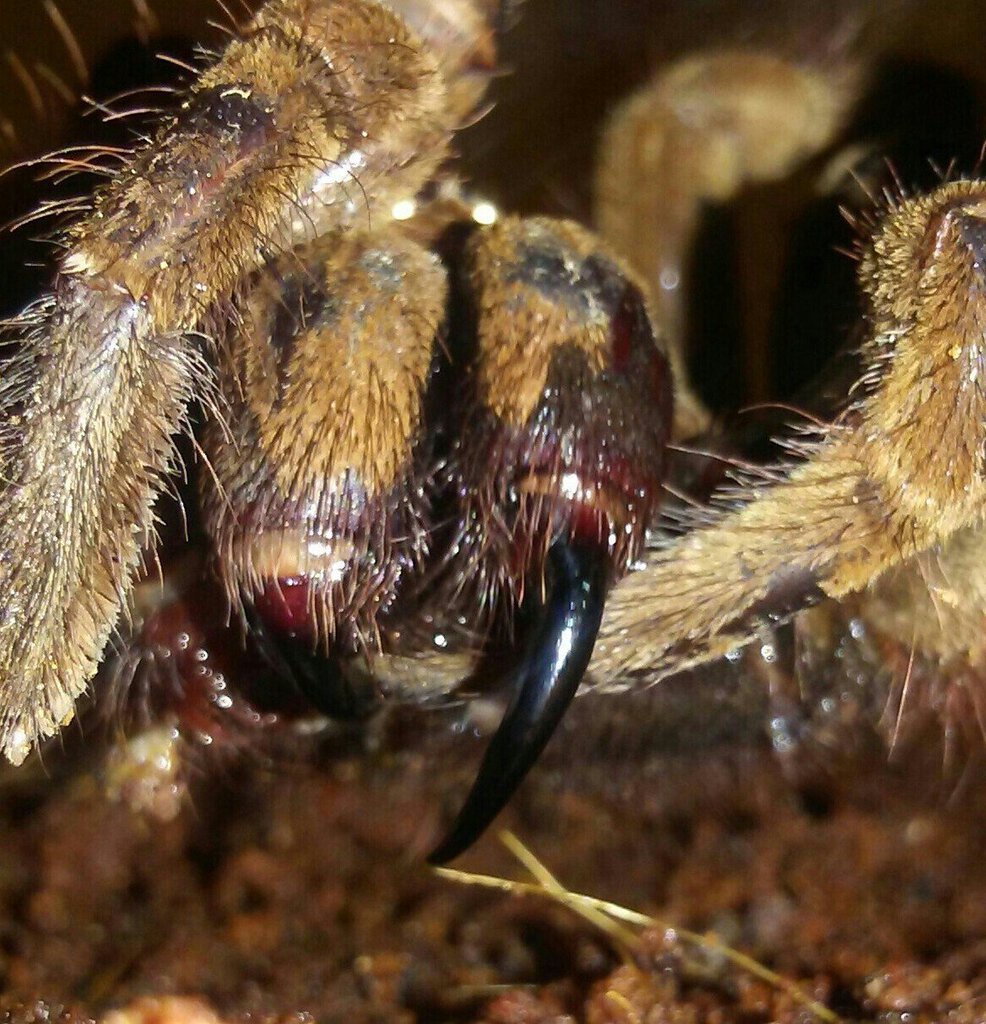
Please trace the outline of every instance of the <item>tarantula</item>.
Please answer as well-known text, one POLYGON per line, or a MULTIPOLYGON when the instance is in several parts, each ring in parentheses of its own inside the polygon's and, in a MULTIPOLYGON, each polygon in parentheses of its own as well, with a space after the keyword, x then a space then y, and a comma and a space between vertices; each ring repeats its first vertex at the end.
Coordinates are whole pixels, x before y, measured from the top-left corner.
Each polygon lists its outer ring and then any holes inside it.
POLYGON ((211 544, 210 570, 259 667, 332 717, 364 717, 382 697, 430 698, 453 692, 483 672, 506 679, 515 693, 460 816, 431 858, 446 861, 467 847, 503 806, 547 741, 584 676, 603 688, 639 687, 730 651, 812 602, 872 588, 868 608, 877 626, 944 664, 981 658, 977 557, 984 497, 981 279, 986 185, 952 180, 925 197, 890 199, 861 245, 860 279, 868 307, 858 380, 837 416, 790 443, 788 461, 691 514, 680 537, 654 531, 670 441, 701 434, 709 419, 688 390, 680 356, 682 270, 702 203, 731 196, 746 182, 780 177, 829 143, 850 113, 859 75, 843 63, 808 65, 735 49, 689 58, 663 72, 616 112, 600 152, 598 228, 610 245, 572 222, 477 213, 451 161, 454 132, 475 114, 494 61, 502 5, 491 0, 270 0, 198 74, 176 113, 98 189, 87 213, 59 233, 60 260, 53 288, 11 325, 18 349, 5 368, 0 554, 0 748, 15 763, 71 718, 122 613, 147 630, 160 610, 131 607, 135 575, 154 543, 154 503, 176 470, 175 436, 188 430, 191 403, 203 406, 201 508, 211 544), (947 583, 910 598, 929 551, 947 583))

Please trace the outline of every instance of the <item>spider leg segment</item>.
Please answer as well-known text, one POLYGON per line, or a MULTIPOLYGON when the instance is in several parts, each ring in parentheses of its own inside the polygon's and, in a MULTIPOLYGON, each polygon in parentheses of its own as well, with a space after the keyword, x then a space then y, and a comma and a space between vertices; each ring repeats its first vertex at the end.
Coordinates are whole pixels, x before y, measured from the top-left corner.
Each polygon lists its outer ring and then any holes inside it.
MULTIPOLYGON (((741 471, 694 517, 685 513, 685 535, 660 540, 610 596, 590 669, 594 681, 617 688, 653 682, 743 646, 769 627, 820 600, 858 594, 862 618, 937 661, 982 659, 980 585, 973 581, 986 498, 984 478, 983 221, 983 182, 953 181, 924 196, 894 198, 872 216, 873 236, 859 239, 859 282, 867 313, 860 332, 860 376, 833 420, 792 435, 776 464, 755 475, 741 471), (937 598, 928 596, 928 562, 941 566, 937 598)), ((830 144, 851 115, 863 81, 862 64, 849 58, 811 63, 753 51, 725 50, 691 57, 668 67, 616 111, 601 143, 596 189, 599 230, 647 280, 673 358, 684 344, 685 267, 703 203, 729 201, 745 183, 781 178, 830 144)), ((676 435, 690 437, 705 430, 706 413, 681 387, 681 367, 676 365, 680 400, 676 407, 676 435)), ((770 261, 764 246, 755 259, 770 261)))
MULTIPOLYGON (((750 642, 759 623, 777 622, 822 596, 839 599, 865 589, 891 571, 920 573, 920 554, 938 550, 943 564, 956 566, 955 580, 968 576, 986 508, 986 466, 983 459, 986 406, 983 281, 986 185, 978 181, 956 181, 892 208, 861 256, 860 283, 868 302, 869 334, 860 351, 865 370, 843 413, 795 446, 797 456, 772 482, 739 487, 734 508, 647 557, 647 565, 613 593, 596 650, 609 669, 656 679, 750 642), (645 628, 647 619, 661 623, 661 635, 645 628)), ((981 652, 981 613, 949 618, 949 653, 981 652)), ((897 613, 892 629, 906 644, 940 631, 941 623, 927 622, 927 601, 897 613)), ((930 654, 943 654, 941 638, 928 645, 930 654)), ((979 587, 970 587, 967 599, 974 601, 979 587)))
MULTIPOLYGON (((662 68, 652 80, 614 110, 599 145, 595 189, 595 217, 602 235, 648 283, 657 321, 668 342, 677 388, 675 436, 693 436, 709 427, 709 415, 687 387, 684 356, 686 345, 685 300, 689 292, 688 265, 705 205, 730 201, 748 184, 781 179, 830 144, 848 116, 862 76, 858 67, 845 61, 826 68, 751 49, 726 49, 693 55, 662 68)), ((755 258, 765 262, 775 258, 766 244, 755 258)))

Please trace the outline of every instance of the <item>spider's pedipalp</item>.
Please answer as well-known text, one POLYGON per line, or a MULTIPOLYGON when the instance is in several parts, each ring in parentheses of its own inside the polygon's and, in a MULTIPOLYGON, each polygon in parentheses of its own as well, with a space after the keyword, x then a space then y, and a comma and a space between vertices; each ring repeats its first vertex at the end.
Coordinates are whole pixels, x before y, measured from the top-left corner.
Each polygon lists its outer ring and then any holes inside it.
MULTIPOLYGON (((749 488, 739 507, 648 556, 646 567, 626 579, 611 598, 596 653, 600 675, 636 676, 652 681, 723 654, 752 640, 757 626, 775 623, 822 597, 841 599, 863 589, 936 547, 966 575, 986 508, 986 435, 986 348, 983 344, 983 225, 986 220, 986 186, 980 181, 954 181, 925 196, 903 201, 879 227, 860 262, 860 283, 869 305, 869 334, 860 352, 865 369, 845 411, 801 449, 804 458, 775 483, 749 488)), ((981 614, 967 614, 962 637, 950 636, 952 651, 981 649, 981 614)), ((896 634, 916 639, 928 635, 922 604, 912 605, 915 622, 895 624, 896 634)))

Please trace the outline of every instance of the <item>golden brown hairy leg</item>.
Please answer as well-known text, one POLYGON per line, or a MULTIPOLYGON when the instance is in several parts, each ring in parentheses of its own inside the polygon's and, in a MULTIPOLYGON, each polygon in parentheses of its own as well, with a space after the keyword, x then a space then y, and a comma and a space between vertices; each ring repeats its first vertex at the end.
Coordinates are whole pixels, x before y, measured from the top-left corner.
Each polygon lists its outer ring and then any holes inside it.
POLYGON ((417 4, 402 5, 420 34, 384 4, 359 0, 344 5, 312 0, 272 0, 192 87, 179 114, 96 195, 91 214, 63 235, 59 271, 51 293, 17 321, 14 338, 24 352, 6 368, 0 397, 7 426, 3 442, 3 490, 0 501, 0 749, 15 763, 73 715, 73 702, 92 675, 132 584, 140 553, 153 529, 151 506, 174 459, 172 441, 190 397, 207 395, 212 383, 190 335, 208 335, 213 321, 222 316, 241 278, 270 258, 331 229, 386 219, 395 201, 415 194, 447 155, 449 139, 476 99, 476 89, 450 88, 457 75, 489 60, 490 32, 446 50, 447 64, 430 44, 428 33, 443 38, 443 17, 424 16, 417 4))
POLYGON ((841 598, 877 582, 876 619, 906 642, 926 644, 931 655, 982 655, 982 582, 968 583, 979 572, 986 490, 984 458, 986 411, 986 307, 983 270, 986 260, 986 183, 960 180, 890 208, 861 258, 859 278, 868 306, 868 335, 861 352, 864 371, 845 412, 803 447, 803 458, 775 483, 748 487, 739 507, 648 556, 645 567, 625 580, 611 596, 592 667, 600 678, 638 672, 649 681, 719 655, 750 640, 759 623, 778 620, 819 597, 841 598), (929 598, 909 606, 904 592, 918 588, 922 566, 915 555, 937 560, 952 585, 952 604, 961 592, 962 613, 948 611, 947 586, 940 593, 943 616, 929 619, 929 598), (893 568, 897 572, 882 584, 877 578, 893 568))

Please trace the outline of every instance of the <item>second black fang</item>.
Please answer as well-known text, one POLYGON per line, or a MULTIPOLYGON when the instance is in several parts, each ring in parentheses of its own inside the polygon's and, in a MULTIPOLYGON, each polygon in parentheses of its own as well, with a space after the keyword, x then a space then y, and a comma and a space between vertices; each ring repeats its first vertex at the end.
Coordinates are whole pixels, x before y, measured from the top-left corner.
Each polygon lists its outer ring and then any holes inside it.
POLYGON ((428 858, 430 864, 442 864, 460 855, 479 838, 511 797, 545 747, 576 692, 590 660, 603 612, 607 579, 608 556, 604 546, 574 540, 555 540, 547 557, 547 597, 515 675, 513 699, 489 745, 472 788, 449 833, 428 858))
POLYGON ((292 637, 279 637, 269 629, 250 601, 245 601, 244 605, 251 638, 261 659, 276 676, 294 686, 316 711, 335 721, 354 722, 365 720, 379 708, 379 702, 371 685, 355 681, 346 675, 337 660, 314 651, 302 640, 292 637))

